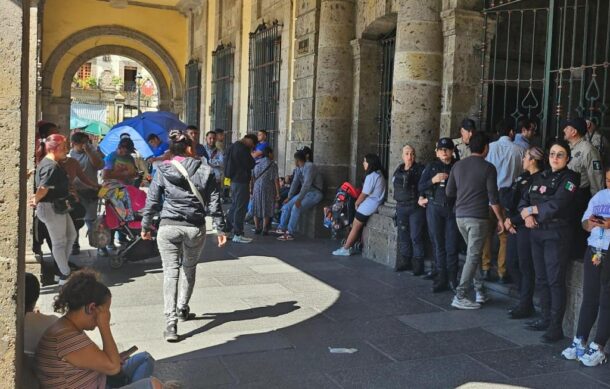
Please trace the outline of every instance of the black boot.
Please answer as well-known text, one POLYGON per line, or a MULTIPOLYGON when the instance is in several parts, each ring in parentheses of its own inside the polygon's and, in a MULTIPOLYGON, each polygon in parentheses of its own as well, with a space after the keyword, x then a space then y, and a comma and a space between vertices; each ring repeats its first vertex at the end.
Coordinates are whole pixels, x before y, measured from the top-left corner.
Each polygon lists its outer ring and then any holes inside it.
POLYGON ((547 331, 543 334, 541 338, 542 342, 547 343, 553 343, 561 340, 564 339, 564 335, 560 324, 553 323, 553 324, 548 327, 547 331))
POLYGON ((549 327, 549 320, 543 318, 535 321, 529 324, 527 328, 530 330, 535 331, 546 331, 549 327))
POLYGON ((436 266, 434 262, 433 262, 431 266, 431 269, 427 272, 425 274, 422 278, 428 280, 433 280, 437 277, 438 273, 436 269, 436 266))
POLYGON ((180 339, 179 338, 177 334, 177 327, 176 323, 172 323, 167 325, 165 330, 164 333, 164 339, 168 342, 176 342, 180 339))
POLYGON ((415 257, 412 261, 412 275, 415 276, 419 276, 424 274, 424 259, 415 257))
POLYGON ((518 306, 513 309, 509 311, 510 319, 523 319, 531 317, 535 312, 534 308, 532 307, 526 307, 518 306))
POLYGON ((449 290, 447 276, 448 275, 444 272, 440 272, 435 279, 433 285, 432 292, 434 293, 438 293, 444 291, 449 290))
POLYGON ((412 263, 411 258, 408 258, 403 255, 399 253, 397 253, 395 269, 396 273, 397 272, 407 271, 412 269, 412 263))

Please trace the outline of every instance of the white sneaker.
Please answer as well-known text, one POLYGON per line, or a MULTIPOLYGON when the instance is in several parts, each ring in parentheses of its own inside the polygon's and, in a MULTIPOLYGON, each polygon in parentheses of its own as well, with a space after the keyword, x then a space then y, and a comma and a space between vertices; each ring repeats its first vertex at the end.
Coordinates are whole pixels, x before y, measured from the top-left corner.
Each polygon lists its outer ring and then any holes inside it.
POLYGON ((603 350, 599 345, 592 341, 589 346, 583 355, 579 359, 582 364, 586 366, 591 367, 597 366, 607 362, 607 357, 603 350))
POLYGON ((572 344, 567 348, 563 350, 561 354, 564 359, 571 360, 576 360, 583 356, 585 352, 585 345, 582 338, 578 337, 574 337, 572 344))
POLYGON ((487 302, 491 299, 490 298, 487 294, 487 293, 481 290, 482 291, 476 291, 476 303, 482 304, 487 302))
POLYGON ((457 296, 455 296, 452 302, 451 306, 455 308, 465 310, 469 310, 480 309, 481 305, 477 302, 473 302, 467 298, 463 297, 464 298, 460 298, 457 296))
POLYGON ((235 235, 232 240, 232 242, 237 243, 251 243, 253 239, 249 238, 239 235, 235 235))
POLYGON ((337 256, 350 256, 351 254, 351 249, 347 249, 343 247, 340 247, 340 248, 332 252, 332 255, 337 256))

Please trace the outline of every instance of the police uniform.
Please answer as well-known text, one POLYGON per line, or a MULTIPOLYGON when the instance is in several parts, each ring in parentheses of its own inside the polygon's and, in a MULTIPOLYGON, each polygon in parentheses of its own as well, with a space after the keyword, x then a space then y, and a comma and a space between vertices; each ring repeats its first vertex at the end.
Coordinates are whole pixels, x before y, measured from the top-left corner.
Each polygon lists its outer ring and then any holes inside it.
POLYGON ((584 137, 571 146, 571 158, 568 164, 568 168, 580 175, 580 184, 573 209, 573 229, 574 237, 571 249, 571 255, 575 258, 581 258, 586 248, 586 240, 588 236, 587 232, 582 228, 579 221, 581 216, 584 212, 591 197, 603 188, 604 177, 601 159, 598 151, 584 137))
POLYGON ((594 131, 593 133, 587 132, 585 139, 594 147, 598 150, 601 159, 603 163, 607 166, 608 162, 608 158, 607 154, 609 150, 608 149, 608 142, 606 138, 598 131, 594 131))
POLYGON ((509 234, 508 238, 509 264, 510 272, 519 288, 519 302, 518 307, 511 311, 511 315, 514 319, 529 317, 534 311, 533 300, 535 281, 534 267, 531 250, 530 235, 530 229, 526 227, 518 209, 519 203, 521 199, 529 189, 534 179, 540 172, 533 175, 526 171, 519 176, 512 185, 509 190, 501 189, 500 194, 500 200, 508 217, 516 230, 516 234, 509 234))
POLYGON ((455 199, 449 199, 446 195, 446 182, 433 184, 431 180, 437 173, 445 173, 449 174, 455 162, 453 159, 448 165, 437 159, 427 165, 422 174, 418 187, 420 193, 429 200, 426 209, 426 217, 435 254, 435 267, 438 274, 432 291, 441 291, 446 289, 448 281, 453 286, 457 286, 459 239, 460 234, 457 226, 454 205, 455 199))
POLYGON ((455 148, 454 149, 454 158, 456 161, 470 156, 471 152, 468 144, 465 143, 461 137, 452 140, 454 144, 455 148))
POLYGON ((557 340, 558 336, 563 336, 561 329, 566 303, 566 269, 569 256, 568 246, 571 239, 571 229, 572 205, 575 200, 580 182, 579 175, 567 168, 554 172, 547 170, 534 176, 531 184, 519 204, 519 210, 533 206, 538 207, 538 212, 535 216, 538 226, 530 230, 532 254, 536 276, 536 284, 539 294, 542 311, 542 319, 531 326, 536 329, 541 330, 548 329, 543 338, 547 340, 557 340))
POLYGON ((419 275, 423 274, 425 252, 424 243, 425 213, 425 209, 418 205, 419 192, 418 189, 418 184, 424 169, 423 164, 415 163, 407 170, 404 169, 404 163, 399 165, 393 175, 392 181, 394 190, 394 198, 397 202, 396 209, 396 223, 398 231, 397 239, 398 241, 397 266, 397 270, 407 270, 411 267, 414 275, 419 275))

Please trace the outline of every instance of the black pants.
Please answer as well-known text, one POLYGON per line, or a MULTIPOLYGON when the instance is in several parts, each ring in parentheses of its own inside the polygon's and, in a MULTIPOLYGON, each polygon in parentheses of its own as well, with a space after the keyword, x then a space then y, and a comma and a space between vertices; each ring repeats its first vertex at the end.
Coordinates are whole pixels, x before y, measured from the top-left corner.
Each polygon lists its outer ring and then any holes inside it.
POLYGON ((436 270, 441 273, 447 273, 456 277, 458 270, 458 261, 459 239, 460 234, 457 226, 455 213, 451 207, 442 206, 429 203, 426 210, 426 216, 430 235, 434 248, 436 270))
POLYGON ((571 235, 571 226, 543 226, 530 230, 530 237, 537 289, 539 294, 543 318, 550 321, 552 327, 561 328, 566 305, 566 270, 569 253, 568 249, 571 235))
POLYGON ((423 259, 425 255, 424 236, 424 232, 426 225, 426 214, 425 209, 416 204, 406 205, 397 204, 396 209, 396 215, 398 250, 399 254, 408 260, 415 258, 419 258, 423 259))
POLYGON ((231 229, 235 235, 243 235, 244 231, 244 222, 250 197, 249 190, 249 183, 245 183, 231 182, 231 193, 232 203, 227 215, 227 221, 226 219, 227 228, 230 233, 231 229))
POLYGON ((519 290, 519 307, 525 309, 529 309, 533 308, 533 298, 535 287, 535 277, 530 238, 530 230, 524 226, 517 227, 517 233, 509 235, 507 245, 507 257, 508 269, 519 290))
MULTIPOLYGON (((597 332, 594 341, 603 348, 610 337, 610 283, 602 283, 601 276, 602 266, 610 266, 608 261, 604 265, 598 266, 593 265, 591 259, 593 253, 590 246, 585 253, 584 262, 583 296, 576 335, 584 339, 588 339, 591 330, 596 319, 598 319, 597 332)), ((609 261, 608 256, 604 260, 609 261)))
POLYGON ((588 232, 582 228, 581 218, 585 211, 592 196, 591 195, 590 188, 579 188, 576 194, 573 210, 571 225, 572 223, 572 233, 570 251, 570 259, 576 259, 581 260, 586 252, 587 244, 588 232))

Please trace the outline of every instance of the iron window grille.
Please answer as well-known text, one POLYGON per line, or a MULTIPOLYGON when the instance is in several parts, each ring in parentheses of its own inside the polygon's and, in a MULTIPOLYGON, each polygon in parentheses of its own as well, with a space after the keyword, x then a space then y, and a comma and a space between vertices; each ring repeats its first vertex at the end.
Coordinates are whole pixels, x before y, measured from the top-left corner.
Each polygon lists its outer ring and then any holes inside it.
POLYGON ((201 80, 201 71, 199 62, 195 60, 191 60, 186 66, 186 82, 185 117, 187 125, 194 125, 199 127, 200 115, 200 102, 201 80))
POLYGON ((234 61, 234 49, 230 44, 224 45, 221 43, 212 54, 212 85, 211 108, 211 130, 222 129, 225 131, 225 137, 227 144, 231 142, 233 133, 232 128, 233 99, 234 61))
POLYGON ((602 0, 484 0, 485 29, 481 54, 481 96, 480 116, 482 128, 492 128, 499 119, 509 117, 516 120, 521 116, 526 116, 538 123, 543 142, 550 138, 562 136, 561 120, 580 116, 592 119, 603 129, 608 124, 608 104, 610 53, 610 2, 602 0))
POLYGON ((268 142, 276 150, 278 145, 278 120, 279 92, 281 57, 281 31, 282 25, 275 21, 270 25, 263 22, 254 32, 250 33, 249 50, 249 80, 248 127, 252 132, 263 129, 268 132, 268 142))
POLYGON ((392 102, 393 84, 394 62, 395 52, 396 30, 395 30, 380 39, 379 43, 381 47, 381 59, 380 68, 381 76, 379 100, 379 111, 377 119, 378 123, 378 154, 385 170, 389 168, 389 157, 391 133, 391 122, 392 102))

